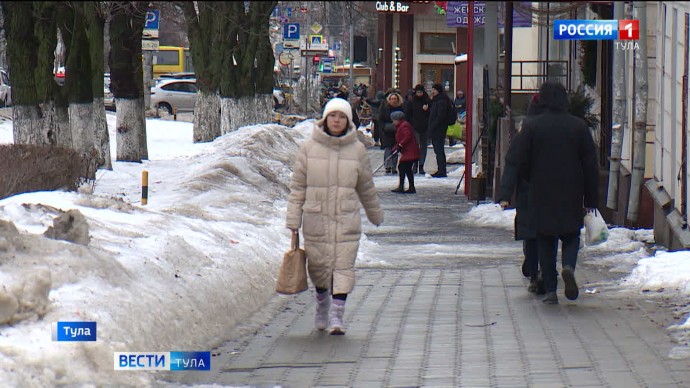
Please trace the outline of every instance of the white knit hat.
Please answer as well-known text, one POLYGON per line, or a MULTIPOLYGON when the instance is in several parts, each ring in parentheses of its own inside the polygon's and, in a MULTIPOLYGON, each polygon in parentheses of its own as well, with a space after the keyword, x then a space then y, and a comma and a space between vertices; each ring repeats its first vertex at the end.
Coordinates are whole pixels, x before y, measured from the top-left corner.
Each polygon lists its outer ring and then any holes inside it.
POLYGON ((352 115, 352 108, 348 101, 341 98, 333 98, 326 104, 322 116, 321 123, 322 125, 326 118, 331 112, 339 111, 343 113, 347 116, 350 127, 354 127, 352 115))

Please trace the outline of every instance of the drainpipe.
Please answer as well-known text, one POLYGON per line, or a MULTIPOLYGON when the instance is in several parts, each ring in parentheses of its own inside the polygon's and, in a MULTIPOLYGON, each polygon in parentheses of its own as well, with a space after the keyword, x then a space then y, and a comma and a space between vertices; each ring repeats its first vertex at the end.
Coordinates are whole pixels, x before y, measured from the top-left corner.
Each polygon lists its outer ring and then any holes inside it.
MULTIPOLYGON (((625 51, 616 49, 613 53, 614 89, 613 120, 609 173, 606 208, 615 210, 618 206, 618 187, 624 131, 625 125, 624 125, 626 113, 625 80, 625 51)), ((624 17, 625 2, 614 2, 614 12, 613 16, 614 20, 622 20, 624 17)))
POLYGON ((648 95, 648 84, 647 80, 648 74, 647 43, 647 13, 645 1, 635 2, 634 6, 639 22, 640 34, 639 49, 635 51, 635 93, 634 142, 633 167, 627 217, 629 221, 634 222, 638 221, 641 189, 644 176, 646 153, 646 130, 648 95))

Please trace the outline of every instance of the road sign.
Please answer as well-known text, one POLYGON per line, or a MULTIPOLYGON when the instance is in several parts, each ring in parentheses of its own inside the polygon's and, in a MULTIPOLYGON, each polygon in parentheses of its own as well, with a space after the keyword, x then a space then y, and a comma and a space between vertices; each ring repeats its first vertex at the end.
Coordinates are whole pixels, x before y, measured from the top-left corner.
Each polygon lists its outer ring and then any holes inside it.
POLYGON ((154 51, 159 50, 159 40, 157 39, 142 39, 142 50, 146 51, 147 50, 152 50, 154 51))
POLYGON ((293 55, 286 51, 282 51, 284 52, 281 52, 278 59, 280 64, 284 66, 288 66, 293 59, 293 55))
POLYGON ((286 23, 284 25, 283 38, 286 40, 299 40, 300 36, 300 24, 298 23, 286 23))
POLYGON ((153 29, 158 30, 159 28, 160 12, 159 10, 147 10, 146 15, 146 22, 144 28, 147 29, 153 29))
POLYGON ((335 42, 333 46, 333 50, 340 50, 341 48, 341 43, 339 42, 335 42))
POLYGON ((322 25, 321 25, 317 22, 315 22, 311 27, 312 32, 316 34, 319 34, 322 30, 322 25))
POLYGON ((323 41, 323 36, 321 35, 310 35, 309 38, 311 45, 321 45, 323 41))
POLYGON ((143 32, 143 39, 158 39, 159 35, 159 10, 148 10, 146 14, 146 23, 143 32))
POLYGON ((298 40, 285 40, 284 39, 283 44, 284 49, 293 49, 300 48, 300 41, 298 40))

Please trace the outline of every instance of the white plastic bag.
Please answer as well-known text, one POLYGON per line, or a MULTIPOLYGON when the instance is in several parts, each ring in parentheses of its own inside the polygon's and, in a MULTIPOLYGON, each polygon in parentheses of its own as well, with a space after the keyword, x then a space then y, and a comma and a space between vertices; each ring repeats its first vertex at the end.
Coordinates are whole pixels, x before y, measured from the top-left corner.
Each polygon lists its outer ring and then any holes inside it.
POLYGON ((588 211, 584 218, 584 224, 586 231, 586 245, 596 245, 604 242, 608 239, 609 233, 608 228, 604 220, 599 211, 595 209, 594 211, 588 211))

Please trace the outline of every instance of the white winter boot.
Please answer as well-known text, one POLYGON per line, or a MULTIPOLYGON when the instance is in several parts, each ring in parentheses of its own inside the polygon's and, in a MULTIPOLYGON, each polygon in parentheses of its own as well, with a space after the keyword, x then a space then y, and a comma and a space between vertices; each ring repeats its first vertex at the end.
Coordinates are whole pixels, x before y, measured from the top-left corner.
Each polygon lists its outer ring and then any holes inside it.
POLYGON ((316 301, 315 328, 318 330, 325 330, 328 324, 329 312, 331 297, 328 292, 318 293, 317 291, 316 296, 316 301))
POLYGON ((330 334, 333 335, 343 335, 345 334, 343 326, 343 318, 345 306, 345 301, 340 299, 333 299, 333 300, 330 312, 330 327, 331 325, 330 334))

